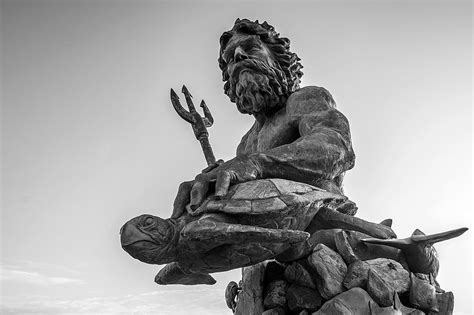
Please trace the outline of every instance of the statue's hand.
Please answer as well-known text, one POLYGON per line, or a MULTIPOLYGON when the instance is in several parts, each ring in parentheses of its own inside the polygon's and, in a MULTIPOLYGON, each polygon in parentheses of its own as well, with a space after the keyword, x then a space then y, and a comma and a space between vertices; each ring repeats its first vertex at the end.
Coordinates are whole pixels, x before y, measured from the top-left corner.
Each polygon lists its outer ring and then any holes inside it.
POLYGON ((181 183, 178 189, 178 192, 175 198, 173 206, 173 212, 171 216, 171 218, 175 219, 180 217, 183 213, 185 211, 185 207, 189 202, 190 198, 189 194, 192 188, 194 181, 187 181, 181 183))
POLYGON ((210 186, 215 184, 215 197, 222 197, 226 195, 230 185, 257 179, 261 173, 260 168, 257 163, 247 156, 239 156, 216 167, 205 173, 202 173, 196 176, 194 181, 185 182, 181 184, 176 198, 174 204, 174 208, 172 218, 178 217, 183 213, 186 206, 189 202, 189 210, 193 211, 197 209, 208 195, 210 186))
MULTIPOLYGON (((189 203, 190 199, 190 192, 193 186, 194 181, 187 181, 180 184, 177 195, 174 202, 173 208, 173 212, 170 218, 177 218, 181 216, 185 210, 185 206, 189 203)), ((221 158, 214 163, 210 165, 201 171, 201 173, 207 173, 211 171, 225 162, 221 158)))

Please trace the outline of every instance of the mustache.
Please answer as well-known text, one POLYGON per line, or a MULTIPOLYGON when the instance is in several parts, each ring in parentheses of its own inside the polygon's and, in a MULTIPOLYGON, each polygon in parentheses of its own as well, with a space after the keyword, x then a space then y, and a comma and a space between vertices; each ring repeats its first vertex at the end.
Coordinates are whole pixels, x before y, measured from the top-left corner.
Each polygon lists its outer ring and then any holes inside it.
POLYGON ((267 75, 271 77, 276 78, 281 81, 285 80, 282 70, 271 66, 261 60, 257 59, 248 58, 238 62, 228 65, 229 80, 232 82, 238 82, 240 73, 245 70, 248 70, 267 75))
POLYGON ((258 75, 262 75, 268 78, 271 86, 279 96, 280 95, 284 94, 284 88, 287 81, 283 71, 278 67, 273 67, 262 61, 263 60, 248 58, 250 59, 245 59, 239 62, 228 65, 228 70, 229 78, 226 84, 227 87, 225 87, 226 93, 231 97, 231 101, 233 101, 235 97, 236 89, 241 78, 244 74, 249 73, 253 73, 258 75))

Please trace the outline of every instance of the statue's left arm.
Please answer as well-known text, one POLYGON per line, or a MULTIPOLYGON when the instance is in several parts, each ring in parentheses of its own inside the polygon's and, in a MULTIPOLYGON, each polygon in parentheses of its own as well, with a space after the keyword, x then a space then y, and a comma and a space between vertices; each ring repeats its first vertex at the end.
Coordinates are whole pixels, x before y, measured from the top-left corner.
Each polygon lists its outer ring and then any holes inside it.
POLYGON ((264 178, 276 177, 309 183, 317 185, 321 180, 333 180, 347 170, 351 169, 354 165, 355 157, 352 147, 350 133, 349 124, 345 116, 335 108, 335 104, 330 94, 325 89, 316 87, 307 87, 291 95, 287 103, 287 115, 288 123, 294 125, 298 130, 300 137, 294 142, 271 149, 264 152, 255 153, 248 156, 259 168, 259 177, 264 178))

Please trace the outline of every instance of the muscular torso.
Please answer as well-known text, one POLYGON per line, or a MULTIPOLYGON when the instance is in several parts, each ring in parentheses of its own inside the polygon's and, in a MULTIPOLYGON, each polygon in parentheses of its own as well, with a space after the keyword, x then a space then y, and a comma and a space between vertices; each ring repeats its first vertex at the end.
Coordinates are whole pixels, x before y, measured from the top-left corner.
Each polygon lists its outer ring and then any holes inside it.
POLYGON ((252 127, 242 139, 237 149, 237 156, 246 155, 263 154, 266 161, 270 161, 266 168, 270 176, 281 177, 295 180, 318 186, 333 192, 342 193, 341 187, 344 171, 353 167, 353 154, 350 142, 350 133, 346 118, 336 110, 334 101, 328 91, 323 88, 315 87, 305 87, 290 96, 285 107, 276 112, 272 115, 268 115, 263 122, 256 121, 252 127))

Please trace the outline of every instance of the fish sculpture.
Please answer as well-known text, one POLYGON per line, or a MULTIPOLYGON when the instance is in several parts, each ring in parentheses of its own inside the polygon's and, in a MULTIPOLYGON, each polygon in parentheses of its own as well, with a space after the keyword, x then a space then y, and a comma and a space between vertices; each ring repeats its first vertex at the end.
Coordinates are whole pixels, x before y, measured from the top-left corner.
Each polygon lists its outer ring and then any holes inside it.
POLYGON ((435 279, 438 274, 439 268, 439 259, 438 254, 433 245, 433 244, 453 238, 458 237, 468 230, 468 228, 464 227, 444 232, 430 235, 426 235, 417 228, 410 237, 402 239, 387 239, 367 238, 360 240, 365 243, 384 245, 400 249, 404 254, 408 266, 412 272, 416 273, 431 274, 435 279))

